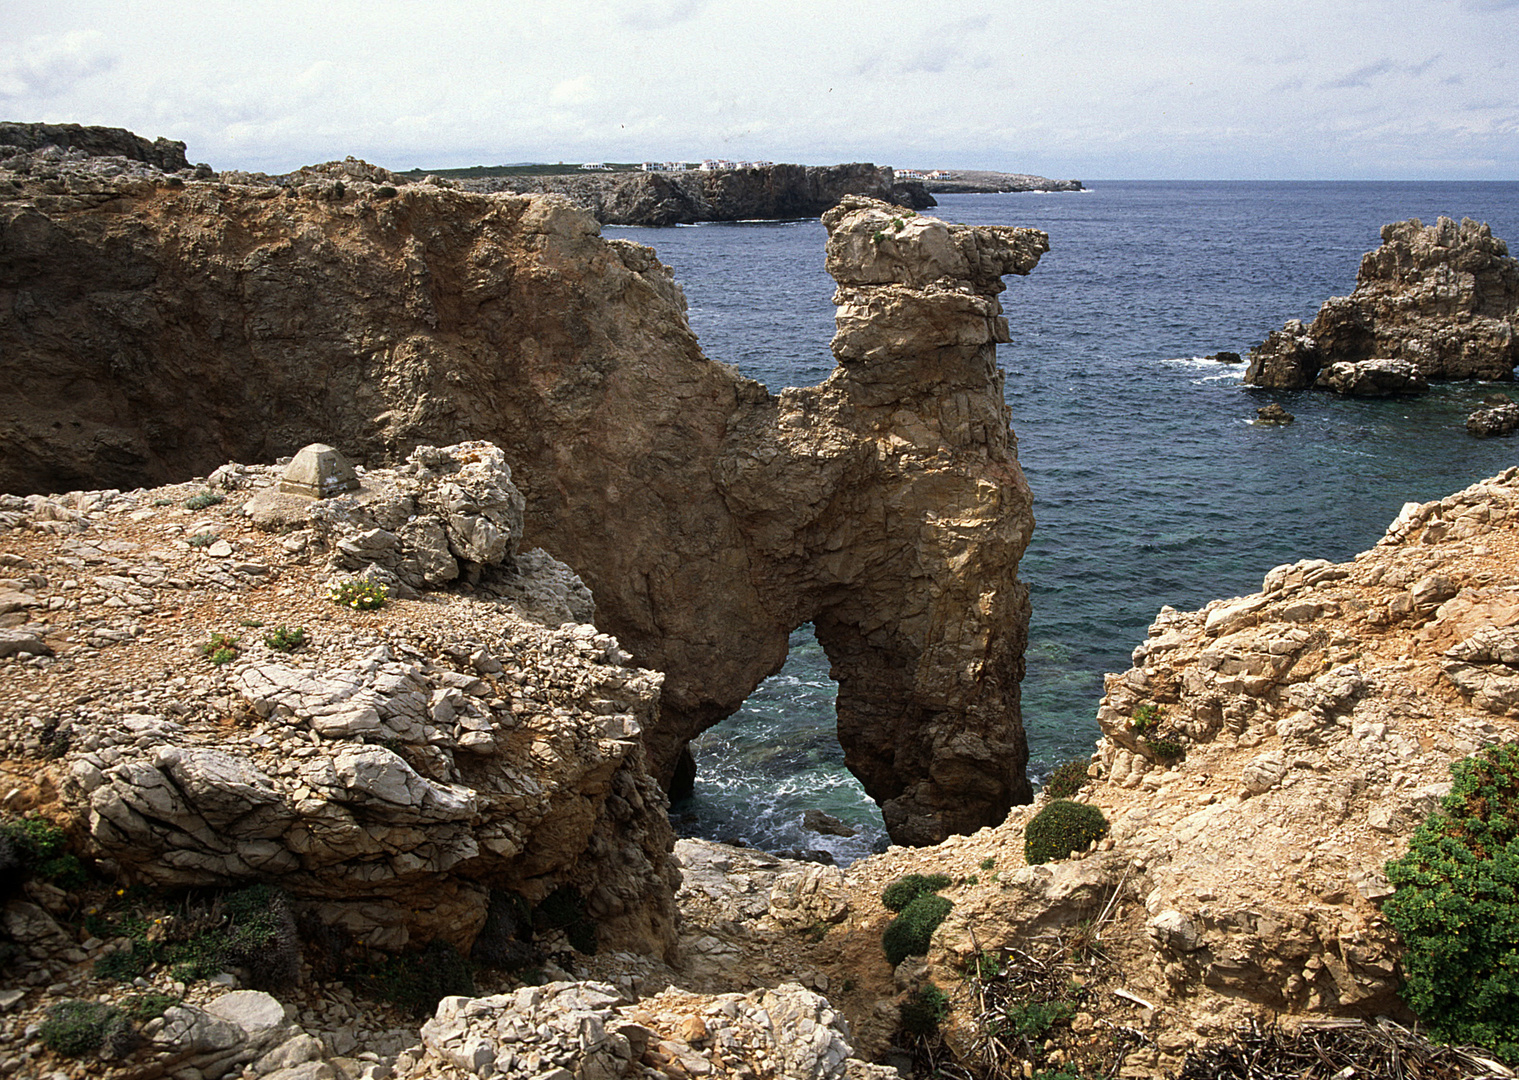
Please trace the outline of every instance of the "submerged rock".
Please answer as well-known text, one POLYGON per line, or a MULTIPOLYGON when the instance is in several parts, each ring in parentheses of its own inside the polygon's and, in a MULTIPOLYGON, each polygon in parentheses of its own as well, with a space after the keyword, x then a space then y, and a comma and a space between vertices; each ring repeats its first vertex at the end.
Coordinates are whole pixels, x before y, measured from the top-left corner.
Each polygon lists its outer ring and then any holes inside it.
POLYGON ((1293 422, 1296 418, 1279 403, 1274 402, 1258 409, 1257 410, 1257 423, 1284 424, 1293 422))
POLYGON ((1488 226, 1466 218, 1459 224, 1443 216, 1431 227, 1416 219, 1384 225, 1381 247, 1363 256, 1353 294, 1327 300, 1309 327, 1294 319, 1253 349, 1245 379, 1250 384, 1278 389, 1297 389, 1314 385, 1322 368, 1386 357, 1412 364, 1425 379, 1510 379, 1519 355, 1519 261, 1509 256, 1505 241, 1493 237, 1488 226))

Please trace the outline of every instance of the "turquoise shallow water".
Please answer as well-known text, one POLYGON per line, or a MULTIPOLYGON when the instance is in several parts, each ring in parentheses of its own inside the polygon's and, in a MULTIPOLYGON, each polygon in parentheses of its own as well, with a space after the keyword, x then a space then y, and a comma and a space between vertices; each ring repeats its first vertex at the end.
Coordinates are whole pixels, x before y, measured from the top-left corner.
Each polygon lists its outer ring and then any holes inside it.
MULTIPOLYGON (((1223 349, 1242 353, 1289 318, 1310 319, 1323 299, 1352 290, 1360 255, 1378 246, 1381 224, 1411 217, 1468 216, 1491 223, 1495 235, 1519 242, 1519 184, 1093 182, 1089 193, 945 196, 933 214, 955 222, 1027 225, 1048 231, 1052 249, 1029 278, 1011 278, 1004 299, 1014 341, 999 351, 1023 467, 1035 496, 1036 531, 1019 573, 1030 585, 1034 606, 1023 709, 1036 781, 1061 761, 1091 752, 1103 672, 1120 671, 1162 604, 1185 609, 1257 589, 1266 569, 1302 558, 1345 559, 1374 543, 1405 501, 1440 497, 1519 461, 1513 439, 1476 441, 1464 433, 1464 416, 1493 386, 1458 383, 1411 401, 1347 401, 1312 392, 1270 394, 1241 386, 1241 370, 1199 358, 1223 349), (1280 429, 1251 425, 1256 407, 1279 399, 1298 420, 1280 429)), ((806 629, 794 634, 789 662, 741 711, 697 742, 698 793, 674 812, 683 831, 772 848, 825 847, 843 861, 867 852, 884 837, 877 811, 846 771, 833 733, 832 688, 825 659, 806 629), (821 838, 800 829, 801 812, 816 806, 861 827, 855 839, 821 838)), ((832 283, 823 270, 823 228, 812 221, 607 232, 652 245, 680 280, 705 351, 773 388, 817 383, 832 369, 832 283)))

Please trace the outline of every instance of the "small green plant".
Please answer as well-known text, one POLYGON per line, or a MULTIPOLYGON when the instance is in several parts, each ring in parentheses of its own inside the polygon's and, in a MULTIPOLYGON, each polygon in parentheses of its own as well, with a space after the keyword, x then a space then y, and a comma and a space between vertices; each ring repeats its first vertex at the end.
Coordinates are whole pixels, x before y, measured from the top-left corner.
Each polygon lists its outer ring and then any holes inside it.
POLYGON ((991 856, 987 856, 980 861, 979 866, 980 869, 989 871, 994 869, 996 862, 995 858, 991 856))
POLYGON ((931 893, 919 896, 905 907, 883 932, 882 945, 887 959, 894 967, 908 956, 926 954, 933 933, 952 909, 954 904, 947 898, 931 893))
POLYGON ((967 977, 985 982, 998 977, 1002 972, 1002 964, 995 955, 982 950, 976 953, 967 964, 966 969, 967 977))
POLYGON ((900 232, 905 227, 905 223, 901 217, 893 217, 891 220, 891 225, 893 232, 900 232))
POLYGON ((882 894, 882 903, 890 911, 901 912, 920 896, 935 892, 952 884, 951 878, 943 874, 922 875, 918 874, 908 874, 894 881, 886 887, 882 894))
POLYGON ((352 578, 332 585, 329 591, 329 598, 340 605, 359 610, 374 610, 383 606, 389 599, 388 590, 384 584, 363 578, 352 578))
POLYGON ((934 1034, 949 1012, 949 1000, 946 994, 935 985, 930 984, 921 988, 907 998, 900 1007, 900 1025, 903 1032, 909 1036, 925 1037, 934 1034))
POLYGON ((1075 852, 1085 850, 1091 842, 1104 836, 1108 830, 1107 820, 1098 807, 1069 800, 1055 800, 1046 805, 1025 827, 1025 857, 1029 866, 1063 859, 1075 852))
POLYGON ((239 620, 239 626, 245 628, 258 629, 264 626, 263 620, 249 617, 239 620))
POLYGON ((978 874, 973 874, 963 879, 962 884, 966 886, 974 886, 979 885, 980 879, 978 874))
POLYGON ((118 1009, 101 1003, 75 1000, 66 1000, 49 1007, 38 1032, 42 1042, 48 1049, 66 1057, 80 1057, 97 1052, 109 1043, 117 1045, 133 1041, 131 1025, 125 1014, 118 1009))
POLYGON ((293 629, 281 625, 264 637, 264 642, 271 649, 282 652, 290 652, 300 648, 306 644, 306 638, 304 627, 297 627, 293 629))
POLYGON ((1161 761, 1166 762, 1174 761, 1182 756, 1183 748, 1181 744, 1175 740, 1162 737, 1145 737, 1143 740, 1145 747, 1161 761))
POLYGON ((213 664, 219 666, 230 662, 236 658, 239 651, 238 646, 240 638, 217 632, 212 635, 210 639, 201 645, 201 653, 213 664))
POLYGON ((225 501, 226 496, 218 492, 208 490, 186 499, 185 508, 194 511, 201 510, 225 501))
POLYGON ((174 499, 166 497, 161 497, 154 500, 151 504, 154 507, 165 507, 174 505, 175 501, 174 499))
POLYGON ((1045 783, 1043 790, 1053 799, 1069 798, 1077 793, 1088 780, 1087 771, 1088 764, 1085 759, 1074 759, 1057 766, 1045 783))
POLYGON ((1056 1000, 1046 1001, 1031 1001, 1009 1007, 1006 1011, 1006 1017, 1014 1032, 1027 1039, 1034 1040, 1042 1039, 1055 1024, 1068 1021, 1075 1016, 1075 1006, 1069 1002, 1056 1000))
POLYGON ((387 200, 395 197, 399 193, 395 187, 388 185, 383 185, 375 189, 375 197, 382 200, 387 200))
POLYGON ((1406 855, 1387 864, 1385 873, 1396 892, 1383 903, 1383 913, 1405 941, 1403 997, 1438 1039, 1485 1047, 1504 1059, 1519 1059, 1519 742, 1490 747, 1453 765, 1453 785, 1440 807, 1415 832, 1406 855))
POLYGON ((1159 726, 1163 716, 1163 710, 1160 705, 1152 703, 1143 703, 1134 709, 1128 726, 1137 734, 1142 734, 1159 726))
POLYGON ((206 531, 194 535, 188 538, 186 542, 193 547, 208 547, 216 542, 219 538, 217 533, 210 531, 206 531))
POLYGON ((872 235, 872 239, 873 243, 878 244, 882 243, 886 238, 885 232, 881 230, 876 230, 872 235))

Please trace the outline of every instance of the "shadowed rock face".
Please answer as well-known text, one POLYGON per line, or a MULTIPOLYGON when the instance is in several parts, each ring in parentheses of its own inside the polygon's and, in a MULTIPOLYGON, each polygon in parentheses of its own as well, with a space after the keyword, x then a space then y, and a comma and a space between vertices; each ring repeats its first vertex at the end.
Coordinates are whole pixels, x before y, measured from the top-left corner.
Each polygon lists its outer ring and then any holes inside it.
POLYGON ((785 658, 789 631, 812 619, 839 681, 839 734, 847 756, 899 842, 924 843, 996 822, 1029 792, 1018 699, 1029 604, 1015 570, 1033 525, 993 350, 1008 334, 997 300, 1003 274, 1031 271, 1048 242, 1034 230, 955 227, 882 203, 850 198, 828 214, 828 267, 838 281, 837 371, 822 386, 777 395, 702 356, 670 273, 645 246, 601 239, 594 219, 559 198, 471 195, 435 187, 320 181, 290 190, 192 181, 176 187, 84 177, 65 183, 24 183, 0 205, 0 375, 9 389, 0 423, 0 489, 19 492, 156 483, 238 461, 269 461, 318 440, 370 464, 398 460, 416 446, 487 438, 500 446, 527 501, 525 546, 541 546, 579 571, 598 599, 598 624, 666 678, 660 719, 644 731, 652 768, 668 786, 688 740, 731 713, 785 658))
POLYGON ((161 138, 150 141, 124 129, 72 124, 53 124, 0 122, 0 146, 16 146, 26 151, 53 145, 64 150, 76 150, 92 156, 118 156, 152 165, 165 171, 183 170, 190 167, 185 155, 185 143, 161 138))
POLYGON ((1298 389, 1313 385, 1320 371, 1334 364, 1386 359, 1411 362, 1425 379, 1511 379, 1519 356, 1519 261, 1509 256, 1505 241, 1492 237, 1489 226, 1465 218, 1460 224, 1443 217, 1430 227, 1415 219, 1383 226, 1381 247, 1362 257, 1355 290, 1349 297, 1330 297, 1308 327, 1294 319, 1253 350, 1245 382, 1275 389, 1298 389))

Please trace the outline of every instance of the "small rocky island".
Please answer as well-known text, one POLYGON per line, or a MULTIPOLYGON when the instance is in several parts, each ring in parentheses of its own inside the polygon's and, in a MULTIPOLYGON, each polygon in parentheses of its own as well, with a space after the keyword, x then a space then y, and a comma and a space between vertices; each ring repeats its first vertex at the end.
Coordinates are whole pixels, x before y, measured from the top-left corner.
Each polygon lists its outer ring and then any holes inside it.
POLYGON ((1383 226, 1381 248, 1362 256, 1355 290, 1347 297, 1329 298, 1308 327, 1295 319, 1251 350, 1245 382, 1255 386, 1283 390, 1315 386, 1361 397, 1424 393, 1430 380, 1510 380, 1519 357, 1519 263, 1486 224, 1442 218, 1428 227, 1416 218, 1383 226))

